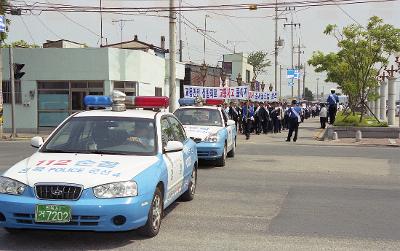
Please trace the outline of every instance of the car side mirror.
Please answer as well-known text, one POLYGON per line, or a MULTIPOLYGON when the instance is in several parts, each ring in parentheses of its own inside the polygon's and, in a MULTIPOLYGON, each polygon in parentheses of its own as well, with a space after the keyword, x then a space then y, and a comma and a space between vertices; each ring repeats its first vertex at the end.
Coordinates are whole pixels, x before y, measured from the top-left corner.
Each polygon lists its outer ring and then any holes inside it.
POLYGON ((227 122, 227 126, 231 126, 236 125, 235 121, 233 120, 228 120, 227 122))
POLYGON ((166 146, 165 146, 163 150, 164 150, 164 153, 169 153, 182 151, 184 147, 183 143, 182 143, 178 141, 169 141, 166 146))
POLYGON ((38 136, 36 136, 32 138, 31 141, 31 146, 35 148, 38 148, 42 146, 44 142, 42 137, 38 136))

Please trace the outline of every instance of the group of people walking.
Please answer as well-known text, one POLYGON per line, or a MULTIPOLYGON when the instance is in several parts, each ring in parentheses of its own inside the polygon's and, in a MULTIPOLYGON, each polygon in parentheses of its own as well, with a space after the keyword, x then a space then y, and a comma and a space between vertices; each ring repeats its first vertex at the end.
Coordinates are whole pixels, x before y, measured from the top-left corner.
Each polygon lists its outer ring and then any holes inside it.
POLYGON ((294 99, 290 104, 279 102, 257 102, 249 101, 237 103, 233 102, 224 105, 224 109, 231 119, 235 121, 239 132, 245 135, 247 140, 249 139, 252 133, 257 134, 280 133, 284 130, 288 130, 288 134, 286 140, 289 143, 292 139, 295 143, 298 138, 298 131, 300 123, 309 117, 320 117, 321 128, 325 128, 329 117, 329 124, 333 124, 335 121, 339 100, 333 89, 327 100, 327 106, 323 103, 311 105, 313 106, 300 107, 300 104, 294 99))

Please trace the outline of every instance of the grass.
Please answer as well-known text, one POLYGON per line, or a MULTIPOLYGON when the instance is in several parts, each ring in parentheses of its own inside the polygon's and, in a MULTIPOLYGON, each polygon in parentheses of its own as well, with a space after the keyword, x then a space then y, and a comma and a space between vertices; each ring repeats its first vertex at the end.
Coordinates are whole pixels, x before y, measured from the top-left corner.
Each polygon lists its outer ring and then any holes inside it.
POLYGON ((360 123, 360 113, 356 113, 355 115, 351 114, 346 118, 346 115, 343 114, 343 112, 338 112, 336 118, 334 125, 337 126, 342 126, 363 127, 388 127, 388 126, 387 122, 379 122, 373 117, 368 116, 364 115, 363 119, 360 123))

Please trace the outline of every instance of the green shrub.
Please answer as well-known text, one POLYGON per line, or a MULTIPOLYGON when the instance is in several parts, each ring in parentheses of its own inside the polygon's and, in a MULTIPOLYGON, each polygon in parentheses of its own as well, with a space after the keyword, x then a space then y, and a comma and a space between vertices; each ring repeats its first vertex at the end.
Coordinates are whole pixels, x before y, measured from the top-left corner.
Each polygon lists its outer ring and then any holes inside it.
POLYGON ((361 127, 386 127, 388 126, 387 122, 379 122, 373 117, 367 116, 363 117, 362 121, 360 123, 360 115, 359 113, 347 115, 344 115, 343 112, 338 112, 336 118, 334 125, 336 126, 340 126, 361 127))

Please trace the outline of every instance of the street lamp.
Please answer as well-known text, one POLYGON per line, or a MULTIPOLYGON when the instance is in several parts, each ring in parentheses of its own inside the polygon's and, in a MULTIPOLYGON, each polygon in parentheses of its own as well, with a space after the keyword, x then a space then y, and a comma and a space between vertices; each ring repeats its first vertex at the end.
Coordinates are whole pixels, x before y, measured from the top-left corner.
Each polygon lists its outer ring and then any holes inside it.
POLYGON ((257 79, 253 78, 250 84, 250 89, 251 91, 255 91, 255 84, 256 80, 257 79))
POLYGON ((263 81, 261 84, 261 90, 263 93, 265 88, 265 84, 263 81))
POLYGON ((205 85, 206 79, 208 71, 207 65, 204 63, 203 63, 200 68, 202 78, 203 84, 203 88, 205 85))
POLYGON ((239 73, 236 79, 237 81, 238 86, 241 86, 242 84, 242 77, 240 73, 239 73))
POLYGON ((272 82, 269 86, 269 91, 272 92, 273 90, 272 82))

